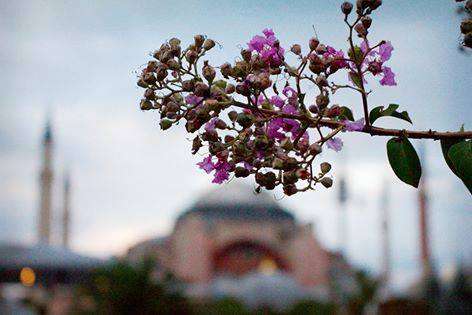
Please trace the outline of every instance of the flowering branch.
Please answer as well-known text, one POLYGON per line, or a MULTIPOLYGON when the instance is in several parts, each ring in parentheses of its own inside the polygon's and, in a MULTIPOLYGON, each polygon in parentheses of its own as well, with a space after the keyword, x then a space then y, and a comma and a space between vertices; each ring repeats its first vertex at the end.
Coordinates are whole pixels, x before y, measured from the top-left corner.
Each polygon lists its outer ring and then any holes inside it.
MULTIPOLYGON (((192 44, 183 50, 180 39, 174 38, 165 43, 155 52, 138 79, 138 85, 146 90, 140 104, 141 110, 157 110, 160 115, 160 127, 165 130, 182 122, 189 133, 195 134, 192 146, 192 154, 206 150, 206 157, 197 165, 206 172, 213 173, 213 183, 224 183, 232 174, 236 177, 246 177, 253 175, 258 186, 270 190, 281 184, 286 195, 290 195, 312 189, 319 183, 326 187, 332 187, 333 181, 329 174, 332 165, 322 161, 318 172, 313 165, 325 147, 339 152, 344 144, 339 136, 341 132, 359 132, 377 136, 393 136, 386 145, 390 163, 400 179, 414 186, 418 185, 420 170, 419 160, 407 138, 419 138, 440 140, 447 153, 460 144, 470 145, 472 132, 463 130, 456 132, 418 131, 380 128, 372 125, 379 117, 395 117, 412 123, 407 111, 398 112, 399 105, 391 104, 387 107, 369 108, 366 86, 370 78, 378 78, 381 86, 393 86, 397 85, 394 72, 386 65, 392 55, 393 47, 390 42, 383 40, 371 46, 368 37, 372 21, 371 14, 382 5, 382 0, 359 0, 356 4, 356 13, 353 24, 348 21, 354 5, 346 1, 341 7, 348 30, 348 44, 347 55, 342 51, 321 43, 315 36, 308 41, 308 49, 304 53, 301 44, 291 45, 290 51, 297 59, 295 63, 289 62, 287 54, 271 29, 267 29, 250 40, 246 49, 242 49, 240 59, 233 63, 225 63, 219 67, 212 67, 207 59, 199 63, 215 45, 214 41, 202 35, 196 35, 192 44), (351 89, 361 94, 363 118, 355 120, 351 108, 331 103, 330 97, 342 89, 351 89), (347 82, 329 82, 337 72, 347 74, 347 82), (354 31, 362 42, 356 43, 354 31)), ((447 156, 446 162, 458 165, 453 170, 457 174, 463 172, 463 161, 454 162, 454 157, 447 156)))

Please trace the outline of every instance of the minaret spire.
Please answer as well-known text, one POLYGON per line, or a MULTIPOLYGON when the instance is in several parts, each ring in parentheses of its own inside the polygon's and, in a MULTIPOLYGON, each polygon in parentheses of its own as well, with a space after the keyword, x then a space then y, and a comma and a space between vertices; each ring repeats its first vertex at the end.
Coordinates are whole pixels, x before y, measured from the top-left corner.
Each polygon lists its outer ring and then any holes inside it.
POLYGON ((69 245, 70 239, 70 176, 67 171, 64 176, 63 189, 63 203, 62 226, 62 244, 64 248, 69 248, 70 244, 69 245))
POLYGON ((383 285, 385 290, 389 289, 388 288, 391 274, 391 261, 390 246, 389 223, 389 216, 390 206, 389 189, 388 182, 384 180, 383 186, 380 203, 381 218, 382 240, 382 266, 381 266, 383 285))
POLYGON ((420 249, 422 269, 423 276, 425 279, 431 275, 432 270, 430 254, 429 236, 428 215, 427 184, 427 179, 425 153, 425 146, 422 141, 420 149, 420 158, 423 165, 422 170, 422 177, 418 191, 419 213, 420 242, 420 249))
POLYGON ((42 244, 50 244, 51 238, 50 236, 51 232, 51 213, 52 191, 53 176, 52 161, 53 140, 50 120, 48 119, 43 137, 42 145, 43 153, 42 168, 40 174, 40 200, 39 211, 38 234, 38 241, 42 244))

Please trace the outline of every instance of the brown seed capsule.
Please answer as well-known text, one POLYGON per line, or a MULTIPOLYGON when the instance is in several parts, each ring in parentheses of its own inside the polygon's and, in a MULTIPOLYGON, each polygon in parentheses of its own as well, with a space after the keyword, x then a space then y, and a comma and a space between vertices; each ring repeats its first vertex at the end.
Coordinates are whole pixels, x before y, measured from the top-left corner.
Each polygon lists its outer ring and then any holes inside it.
POLYGON ((169 41, 169 45, 172 46, 178 46, 182 43, 181 42, 178 38, 171 38, 169 41))
POLYGON ((158 62, 154 60, 150 61, 149 61, 147 65, 146 70, 149 72, 154 72, 158 65, 158 62))
POLYGON ((239 178, 243 178, 249 176, 250 172, 250 171, 243 167, 239 166, 237 167, 236 167, 234 172, 235 176, 235 177, 239 178))
POLYGON ((182 82, 182 89, 187 92, 190 92, 194 90, 194 87, 195 85, 193 80, 185 80, 183 81, 182 82))
POLYGON ((328 86, 328 82, 326 76, 322 74, 321 74, 316 77, 315 82, 318 86, 323 87, 328 86))
POLYGON ((228 114, 229 119, 234 122, 238 117, 238 113, 235 111, 230 111, 228 114))
POLYGON ((472 48, 472 32, 469 33, 464 36, 464 45, 467 47, 472 48))
POLYGON ((142 79, 144 78, 139 78, 137 82, 137 84, 139 87, 146 88, 148 87, 148 84, 142 79))
POLYGON ((160 122, 160 126, 162 130, 166 130, 170 128, 172 125, 172 121, 171 121, 167 119, 162 119, 160 122))
POLYGON ((284 185, 283 188, 284 193, 288 196, 290 196, 295 194, 299 191, 298 190, 295 185, 291 184, 287 185, 284 185))
POLYGON ((366 30, 369 29, 372 23, 372 18, 369 16, 365 16, 361 18, 361 22, 364 27, 366 30))
POLYGON ((301 53, 301 46, 299 44, 295 44, 293 45, 292 45, 291 49, 290 49, 292 53, 297 54, 295 55, 300 55, 301 53))
POLYGON ((460 27, 462 34, 466 34, 472 32, 472 19, 468 19, 463 21, 462 22, 460 27))
POLYGON ((311 155, 315 156, 321 153, 322 152, 322 148, 319 144, 315 143, 314 143, 309 146, 309 151, 311 155))
POLYGON ((204 43, 205 39, 204 35, 195 35, 194 38, 194 43, 197 48, 198 48, 202 47, 203 43, 204 43))
POLYGON ((209 91, 209 86, 202 82, 197 82, 196 84, 195 82, 195 86, 194 93, 195 95, 201 97, 206 96, 206 95, 209 91))
POLYGON ((148 84, 154 84, 156 82, 156 78, 153 73, 146 73, 143 78, 144 82, 146 82, 148 84))
POLYGON ((329 103, 330 101, 328 95, 324 94, 319 94, 316 98, 316 105, 321 109, 325 108, 329 103))
POLYGON ((215 45, 215 42, 211 39, 206 39, 203 44, 203 48, 208 51, 208 50, 212 49, 215 45))
POLYGON ((173 70, 177 70, 180 69, 180 65, 179 62, 174 59, 171 59, 167 61, 166 65, 167 65, 169 69, 173 70))
POLYGON ((226 62, 220 66, 220 71, 222 75, 226 78, 231 75, 232 71, 232 67, 230 63, 226 62))
POLYGON ((382 0, 371 0, 370 7, 373 10, 375 10, 382 5, 382 0))
POLYGON ((140 109, 143 110, 148 110, 153 109, 153 107, 152 102, 146 99, 142 99, 140 103, 140 109))
POLYGON ((353 7, 352 3, 348 2, 344 2, 341 6, 341 10, 345 15, 349 15, 351 12, 353 7))
POLYGON ((152 89, 146 89, 144 95, 145 98, 150 100, 154 100, 155 98, 155 91, 152 89))
POLYGON ((317 39, 319 38, 313 37, 309 39, 309 47, 311 51, 315 50, 318 46, 319 44, 319 40, 317 39))
POLYGON ((198 56, 197 52, 193 50, 188 50, 185 55, 186 60, 191 64, 193 64, 197 58, 198 56))
POLYGON ((251 60, 252 52, 247 49, 243 49, 242 51, 241 49, 241 55, 244 61, 249 62, 251 60))
POLYGON ((202 142, 199 136, 198 136, 194 138, 192 144, 192 154, 196 154, 202 146, 202 142))
POLYGON ((331 165, 327 162, 324 162, 320 164, 320 168, 322 173, 324 174, 328 173, 331 169, 331 165))
POLYGON ((357 23, 359 24, 356 24, 354 28, 360 37, 365 37, 367 35, 367 31, 363 24, 361 23, 357 23))
POLYGON ((203 76, 208 82, 212 82, 216 75, 216 72, 213 67, 212 67, 206 63, 203 68, 202 71, 203 76))
POLYGON ((320 181, 323 186, 327 188, 330 188, 333 184, 333 180, 331 178, 327 177, 323 177, 320 181))
POLYGON ((314 104, 309 106, 309 111, 314 114, 317 114, 319 110, 318 109, 317 105, 314 104))
POLYGON ((225 93, 227 94, 231 94, 235 92, 235 86, 232 84, 227 84, 226 88, 225 89, 225 93))

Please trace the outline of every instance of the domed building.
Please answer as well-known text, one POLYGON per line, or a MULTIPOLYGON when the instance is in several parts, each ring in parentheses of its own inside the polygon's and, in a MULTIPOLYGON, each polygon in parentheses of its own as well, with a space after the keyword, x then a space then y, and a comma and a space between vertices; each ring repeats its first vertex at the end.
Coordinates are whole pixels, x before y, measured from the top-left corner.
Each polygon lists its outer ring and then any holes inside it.
POLYGON ((291 278, 302 288, 328 294, 333 254, 323 248, 316 238, 311 224, 301 224, 292 213, 285 209, 268 193, 255 194, 250 187, 235 181, 212 190, 202 196, 177 218, 172 234, 164 238, 153 239, 142 242, 129 249, 127 256, 130 260, 136 262, 147 256, 154 258, 162 269, 170 271, 178 278, 191 285, 209 285, 219 279, 241 279, 251 274, 280 275, 291 278))

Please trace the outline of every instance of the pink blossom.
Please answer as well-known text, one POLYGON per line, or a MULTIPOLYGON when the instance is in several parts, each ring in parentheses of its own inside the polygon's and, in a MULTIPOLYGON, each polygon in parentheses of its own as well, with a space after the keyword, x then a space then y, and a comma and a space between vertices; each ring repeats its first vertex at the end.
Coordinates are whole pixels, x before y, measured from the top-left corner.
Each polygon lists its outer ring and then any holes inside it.
POLYGON ((344 120, 343 123, 345 127, 345 130, 350 132, 355 131, 362 131, 364 127, 365 123, 365 122, 364 118, 362 118, 358 120, 353 122, 348 120, 344 120))
POLYGON ((212 172, 215 168, 215 166, 212 161, 212 157, 213 156, 209 155, 201 162, 197 163, 197 165, 207 173, 208 173, 212 172))
POLYGON ((379 53, 381 61, 381 62, 385 62, 389 60, 391 57, 392 52, 394 49, 390 41, 387 41, 379 47, 379 53))
POLYGON ((265 36, 268 37, 274 36, 275 34, 272 29, 268 28, 267 28, 262 31, 265 36))
POLYGON ((255 51, 260 52, 264 49, 264 45, 267 43, 267 39, 264 37, 259 35, 255 35, 250 41, 248 44, 249 50, 251 51, 255 51))
POLYGON ((342 50, 337 51, 336 49, 330 46, 327 46, 327 52, 323 54, 323 57, 326 58, 332 57, 334 59, 331 63, 331 65, 337 68, 342 68, 347 67, 347 63, 344 59, 344 54, 342 50))
POLYGON ((215 164, 214 168, 216 171, 214 175, 214 179, 213 179, 212 183, 222 184, 223 182, 229 178, 229 170, 231 169, 231 165, 225 160, 220 160, 215 164))
POLYGON ((395 75, 392 71, 390 67, 383 67, 382 69, 383 77, 380 81, 380 84, 384 86, 396 86, 397 84, 395 80, 395 75))
POLYGON ((279 108, 282 108, 284 105, 284 101, 279 96, 275 95, 276 96, 272 96, 270 100, 270 103, 279 108))
POLYGON ((285 86, 282 92, 282 93, 288 98, 289 104, 293 106, 297 104, 298 98, 298 93, 291 87, 287 85, 288 86, 285 86))
POLYGON ((327 142, 327 147, 337 152, 341 150, 343 145, 342 139, 335 137, 330 139, 327 142))
POLYGON ((271 120, 268 124, 267 129, 267 133, 270 138, 275 139, 282 140, 286 136, 282 133, 278 131, 282 128, 283 128, 284 122, 283 118, 276 118, 271 120))
POLYGON ((202 97, 199 97, 193 94, 190 94, 185 97, 185 99, 186 103, 192 105, 196 105, 200 103, 203 99, 202 97))
POLYGON ((245 161, 243 163, 244 168, 249 171, 251 171, 253 168, 253 166, 249 163, 245 161))

